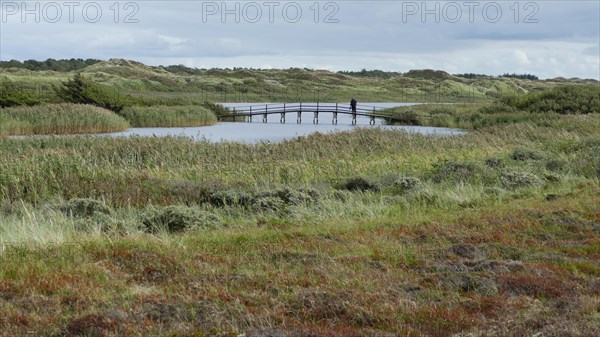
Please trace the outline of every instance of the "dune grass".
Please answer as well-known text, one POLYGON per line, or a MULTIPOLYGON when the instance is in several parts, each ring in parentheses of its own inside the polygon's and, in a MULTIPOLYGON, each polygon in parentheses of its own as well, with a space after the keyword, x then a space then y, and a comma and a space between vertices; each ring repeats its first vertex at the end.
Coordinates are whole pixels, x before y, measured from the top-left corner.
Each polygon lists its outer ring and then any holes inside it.
POLYGON ((216 115, 204 107, 196 106, 150 106, 146 107, 136 106, 128 107, 121 111, 120 115, 129 121, 133 127, 193 127, 213 125, 217 123, 217 119, 216 115))
POLYGON ((41 135, 64 134, 103 133, 122 131, 130 127, 126 120, 107 110, 93 106, 77 104, 51 104, 49 105, 26 107, 15 107, 0 109, 0 135, 41 135))

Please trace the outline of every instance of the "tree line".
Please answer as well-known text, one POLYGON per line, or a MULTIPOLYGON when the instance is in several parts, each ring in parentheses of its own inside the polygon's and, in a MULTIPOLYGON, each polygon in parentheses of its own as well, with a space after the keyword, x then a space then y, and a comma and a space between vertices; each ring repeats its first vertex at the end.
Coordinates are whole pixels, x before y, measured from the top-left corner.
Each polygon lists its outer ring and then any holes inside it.
POLYGON ((101 60, 95 59, 86 59, 76 58, 58 60, 50 58, 44 61, 28 60, 22 62, 17 60, 4 61, 0 61, 0 68, 16 68, 25 69, 33 71, 50 71, 63 72, 78 71, 97 63, 102 62, 101 60))

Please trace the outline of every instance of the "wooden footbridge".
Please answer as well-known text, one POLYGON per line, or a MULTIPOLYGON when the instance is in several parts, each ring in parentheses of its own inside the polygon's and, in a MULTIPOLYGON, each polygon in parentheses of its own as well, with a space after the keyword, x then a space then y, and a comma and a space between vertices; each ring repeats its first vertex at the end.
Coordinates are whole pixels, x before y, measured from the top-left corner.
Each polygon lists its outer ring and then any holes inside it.
POLYGON ((369 118, 370 125, 376 125, 376 119, 382 119, 388 122, 409 123, 411 124, 417 121, 416 118, 402 117, 391 116, 382 112, 386 108, 357 106, 356 111, 353 111, 348 104, 330 103, 284 103, 280 104, 272 104, 233 108, 231 114, 223 114, 219 116, 219 120, 230 120, 235 121, 241 118, 245 118, 247 122, 252 122, 254 117, 261 117, 263 123, 267 123, 269 116, 277 116, 282 124, 286 123, 286 119, 287 115, 295 116, 298 124, 302 124, 302 117, 303 113, 309 113, 313 115, 312 124, 319 124, 319 119, 322 114, 327 114, 332 116, 331 122, 334 126, 338 124, 338 115, 350 115, 352 125, 356 125, 358 116, 369 118))

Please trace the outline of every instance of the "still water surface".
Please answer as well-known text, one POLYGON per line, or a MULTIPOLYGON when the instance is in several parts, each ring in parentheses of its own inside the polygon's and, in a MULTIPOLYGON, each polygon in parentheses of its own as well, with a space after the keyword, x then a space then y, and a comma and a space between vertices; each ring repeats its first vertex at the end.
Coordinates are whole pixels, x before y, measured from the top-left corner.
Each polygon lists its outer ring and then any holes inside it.
MULTIPOLYGON (((135 136, 154 136, 158 137, 171 136, 181 136, 190 137, 196 140, 205 140, 213 142, 227 141, 253 143, 264 141, 273 142, 280 142, 285 140, 317 133, 328 133, 352 130, 358 127, 371 128, 377 127, 386 129, 401 130, 417 134, 445 136, 462 135, 464 131, 456 129, 409 126, 391 126, 383 125, 383 121, 379 121, 377 126, 369 126, 369 117, 357 117, 357 126, 351 125, 351 116, 342 114, 338 115, 338 125, 331 125, 332 114, 322 113, 319 117, 319 125, 313 124, 313 113, 304 113, 302 117, 302 124, 296 124, 296 114, 287 114, 287 124, 280 124, 278 115, 270 115, 267 123, 262 123, 262 117, 256 117, 252 123, 237 122, 239 123, 223 122, 213 126, 184 128, 133 128, 123 132, 108 134, 112 136, 120 137, 135 136)), ((358 107, 372 108, 373 106, 385 108, 414 105, 419 103, 362 103, 358 107)), ((251 106, 259 106, 264 108, 265 104, 247 103, 220 103, 229 108, 239 108, 251 106)))

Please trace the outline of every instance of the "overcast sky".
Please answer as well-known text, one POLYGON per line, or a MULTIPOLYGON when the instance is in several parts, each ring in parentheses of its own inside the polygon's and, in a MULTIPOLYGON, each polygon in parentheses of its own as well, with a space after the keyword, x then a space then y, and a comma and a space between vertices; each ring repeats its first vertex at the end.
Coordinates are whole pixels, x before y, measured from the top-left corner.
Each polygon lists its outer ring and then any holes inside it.
POLYGON ((508 72, 536 74, 542 78, 563 77, 600 78, 600 1, 294 1, 122 1, 115 5, 115 1, 48 1, 28 2, 0 0, 0 60, 9 60, 79 58, 127 58, 153 65, 182 64, 197 68, 230 67, 278 68, 301 67, 334 70, 378 69, 403 72, 413 69, 431 68, 456 73, 472 72, 496 75, 508 72))

